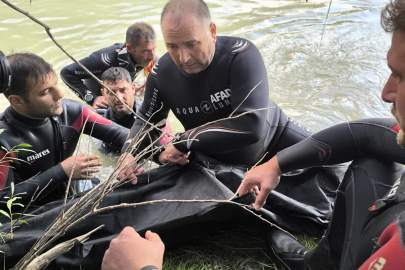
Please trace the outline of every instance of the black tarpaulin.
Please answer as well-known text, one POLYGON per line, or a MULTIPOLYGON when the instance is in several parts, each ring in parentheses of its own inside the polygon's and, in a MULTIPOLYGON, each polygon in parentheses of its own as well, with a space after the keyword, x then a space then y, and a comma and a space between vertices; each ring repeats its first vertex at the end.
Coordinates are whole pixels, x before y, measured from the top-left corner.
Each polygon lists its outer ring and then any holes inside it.
MULTIPOLYGON (((158 233, 168 248, 194 240, 213 231, 219 222, 257 218, 237 205, 209 203, 164 203, 112 210, 89 217, 70 230, 53 245, 84 234, 104 223, 104 228, 91 235, 88 241, 82 244, 77 243, 72 250, 58 257, 47 269, 100 269, 103 255, 111 240, 117 236, 125 226, 131 226, 142 235, 148 230, 158 233)), ((238 166, 225 165, 199 154, 187 166, 166 165, 138 176, 138 185, 127 184, 117 189, 103 200, 99 207, 124 203, 133 203, 160 199, 187 200, 200 199, 198 200, 211 199, 222 200, 231 198, 243 178, 246 168, 238 166)), ((268 220, 293 232, 303 232, 319 237, 323 234, 332 209, 334 193, 345 170, 344 166, 313 169, 283 177, 277 189, 270 194, 265 208, 258 213, 268 220)), ((55 201, 32 211, 37 216, 24 218, 28 223, 15 230, 13 239, 8 241, 1 249, 6 255, 6 269, 10 268, 27 253, 29 249, 61 212, 62 201, 55 201)), ((254 203, 255 197, 252 193, 234 200, 247 204, 254 203)), ((3 225, 0 230, 6 233, 9 227, 4 218, 0 218, 3 225)), ((69 208, 79 198, 75 198, 68 203, 69 208)))

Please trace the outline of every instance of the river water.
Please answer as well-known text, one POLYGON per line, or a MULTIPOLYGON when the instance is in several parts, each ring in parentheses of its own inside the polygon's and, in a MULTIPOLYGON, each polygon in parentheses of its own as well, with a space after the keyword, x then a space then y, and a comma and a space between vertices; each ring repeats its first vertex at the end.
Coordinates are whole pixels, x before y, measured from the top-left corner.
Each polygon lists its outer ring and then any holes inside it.
MULTIPOLYGON (((325 21, 330 1, 320 0, 229 0, 218 1, 207 0, 213 19, 217 26, 217 34, 243 37, 252 41, 261 51, 266 65, 270 87, 269 94, 287 114, 314 131, 318 131, 329 126, 346 121, 372 117, 390 117, 388 105, 381 101, 380 94, 389 73, 386 63, 385 56, 390 44, 390 35, 385 33, 379 25, 380 11, 388 0, 332 0, 328 19, 325 21)), ((94 51, 118 42, 124 42, 126 29, 132 22, 143 21, 150 23, 155 29, 157 36, 157 55, 163 55, 166 50, 164 46, 159 23, 160 12, 166 2, 161 0, 150 1, 144 0, 130 1, 84 0, 31 0, 16 0, 12 3, 25 10, 49 26, 56 39, 71 54, 78 59, 84 58, 94 51)), ((38 54, 51 63, 57 72, 72 61, 57 48, 47 35, 43 28, 0 2, 0 50, 7 54, 13 51, 27 51, 38 54)), ((98 177, 105 178, 112 170, 115 159, 111 157, 101 157, 104 167, 98 177)), ((80 150, 97 153, 98 144, 86 139, 80 150)), ((65 91, 65 98, 78 99, 63 83, 60 79, 59 84, 65 91)), ((182 127, 172 115, 170 119, 174 131, 179 131, 182 127)), ((4 110, 9 102, 0 96, 0 111, 4 110)))

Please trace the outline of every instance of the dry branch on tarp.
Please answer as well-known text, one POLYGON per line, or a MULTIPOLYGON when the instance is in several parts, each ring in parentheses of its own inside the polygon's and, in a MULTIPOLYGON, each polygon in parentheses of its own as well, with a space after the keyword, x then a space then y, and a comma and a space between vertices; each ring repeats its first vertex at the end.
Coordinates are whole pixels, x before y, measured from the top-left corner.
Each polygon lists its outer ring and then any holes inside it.
POLYGON ((88 240, 89 236, 96 231, 102 228, 105 225, 102 225, 84 235, 83 235, 59 244, 47 252, 46 252, 35 259, 24 269, 29 270, 33 270, 42 269, 49 265, 49 263, 51 263, 53 259, 63 254, 71 249, 77 241, 81 243, 82 243, 88 240))

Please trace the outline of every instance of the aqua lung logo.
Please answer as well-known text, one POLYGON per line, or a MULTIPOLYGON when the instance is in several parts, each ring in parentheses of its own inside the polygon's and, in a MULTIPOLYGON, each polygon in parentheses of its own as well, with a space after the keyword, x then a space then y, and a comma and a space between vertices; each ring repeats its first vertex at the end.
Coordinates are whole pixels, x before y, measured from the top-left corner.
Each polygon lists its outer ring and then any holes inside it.
MULTIPOLYGON (((75 74, 78 75, 86 75, 89 74, 85 71, 75 71, 75 74)), ((101 73, 104 71, 100 70, 92 70, 91 72, 95 74, 101 73)))
POLYGON ((148 110, 146 114, 147 117, 150 117, 153 113, 155 108, 157 108, 157 98, 158 92, 159 92, 157 88, 154 88, 152 95, 152 97, 148 100, 148 104, 149 106, 148 110))
POLYGON ((206 101, 203 101, 200 106, 201 109, 204 113, 209 114, 213 112, 213 109, 210 103, 206 101))
POLYGON ((215 110, 221 109, 231 105, 231 103, 229 99, 231 96, 231 90, 229 89, 225 89, 225 90, 217 92, 217 93, 210 95, 210 98, 211 102, 205 101, 201 102, 200 107, 196 106, 184 108, 176 108, 175 113, 178 114, 187 114, 200 113, 200 111, 207 114, 210 114, 215 110))
POLYGON ((28 162, 32 163, 36 160, 46 155, 50 154, 50 153, 49 149, 47 149, 34 155, 28 156, 27 159, 28 162))

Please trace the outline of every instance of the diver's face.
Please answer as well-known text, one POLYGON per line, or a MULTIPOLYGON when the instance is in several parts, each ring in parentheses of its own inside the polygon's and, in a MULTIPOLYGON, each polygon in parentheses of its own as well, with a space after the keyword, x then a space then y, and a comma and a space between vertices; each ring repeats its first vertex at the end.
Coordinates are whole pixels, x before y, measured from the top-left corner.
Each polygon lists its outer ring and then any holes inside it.
POLYGON ((392 103, 392 107, 391 111, 393 115, 396 119, 400 128, 397 138, 399 144, 405 147, 405 132, 404 134, 405 126, 405 32, 401 31, 395 31, 392 36, 392 41, 391 46, 387 54, 387 61, 388 65, 392 72, 382 92, 382 99, 386 102, 392 103))

